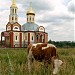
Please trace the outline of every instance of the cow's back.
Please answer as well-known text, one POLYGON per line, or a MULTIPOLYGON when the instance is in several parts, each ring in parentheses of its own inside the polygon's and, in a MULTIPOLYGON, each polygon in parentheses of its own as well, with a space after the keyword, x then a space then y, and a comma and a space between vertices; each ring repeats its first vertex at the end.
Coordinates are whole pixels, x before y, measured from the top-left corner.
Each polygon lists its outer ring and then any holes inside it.
POLYGON ((55 46, 50 44, 47 48, 44 49, 44 59, 50 63, 51 61, 51 59, 52 57, 57 55, 56 51, 56 47, 55 46))

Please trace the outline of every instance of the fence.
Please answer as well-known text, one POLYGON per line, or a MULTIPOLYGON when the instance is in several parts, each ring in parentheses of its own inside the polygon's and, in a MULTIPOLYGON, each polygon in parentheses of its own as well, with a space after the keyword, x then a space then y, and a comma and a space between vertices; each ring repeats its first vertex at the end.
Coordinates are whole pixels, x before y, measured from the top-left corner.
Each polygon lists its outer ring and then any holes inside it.
MULTIPOLYGON (((1 45, 1 47, 6 47, 10 48, 11 47, 11 43, 7 42, 5 46, 4 42, 2 42, 1 45)), ((22 44, 21 44, 23 48, 26 48, 28 45, 30 43, 32 44, 36 42, 23 42, 22 44)), ((15 42, 13 46, 15 48, 16 47, 20 47, 20 43, 19 42, 15 42)))

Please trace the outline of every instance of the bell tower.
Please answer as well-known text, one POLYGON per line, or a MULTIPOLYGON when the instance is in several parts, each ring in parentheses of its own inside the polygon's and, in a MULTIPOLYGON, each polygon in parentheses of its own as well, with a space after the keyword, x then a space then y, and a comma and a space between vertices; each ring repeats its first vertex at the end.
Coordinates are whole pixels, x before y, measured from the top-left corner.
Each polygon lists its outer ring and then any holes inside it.
POLYGON ((12 5, 11 3, 10 10, 9 21, 7 25, 6 26, 6 31, 21 31, 21 26, 18 22, 18 18, 17 11, 18 9, 16 4, 16 0, 12 0, 12 5))
POLYGON ((10 13, 9 18, 9 22, 12 24, 16 22, 18 22, 18 18, 17 11, 18 9, 16 5, 16 0, 12 0, 12 4, 10 8, 10 13))

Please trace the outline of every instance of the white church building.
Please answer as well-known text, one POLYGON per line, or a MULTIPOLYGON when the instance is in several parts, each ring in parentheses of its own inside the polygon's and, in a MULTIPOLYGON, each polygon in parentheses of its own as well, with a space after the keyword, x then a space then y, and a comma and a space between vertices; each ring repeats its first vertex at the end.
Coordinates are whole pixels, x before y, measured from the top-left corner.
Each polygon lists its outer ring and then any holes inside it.
POLYGON ((27 21, 24 25, 20 25, 18 22, 18 17, 17 12, 18 14, 18 8, 16 4, 16 0, 13 0, 11 6, 10 5, 10 10, 9 21, 6 26, 6 30, 1 32, 1 39, 2 45, 4 45, 6 47, 11 47, 9 48, 18 47, 26 47, 29 45, 27 44, 34 43, 47 43, 48 41, 48 34, 49 33, 45 32, 45 28, 42 26, 37 25, 35 22, 35 13, 30 5, 29 9, 26 14, 27 16, 27 21))

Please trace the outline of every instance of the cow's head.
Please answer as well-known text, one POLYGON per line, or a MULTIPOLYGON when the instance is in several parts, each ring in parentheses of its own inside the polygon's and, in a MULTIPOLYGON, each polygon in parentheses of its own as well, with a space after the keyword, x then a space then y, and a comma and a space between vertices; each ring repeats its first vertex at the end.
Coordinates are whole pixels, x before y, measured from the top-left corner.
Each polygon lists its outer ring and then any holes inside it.
POLYGON ((53 72, 53 75, 56 75, 60 70, 61 65, 63 64, 62 60, 56 59, 54 59, 54 63, 53 61, 54 65, 53 72))

